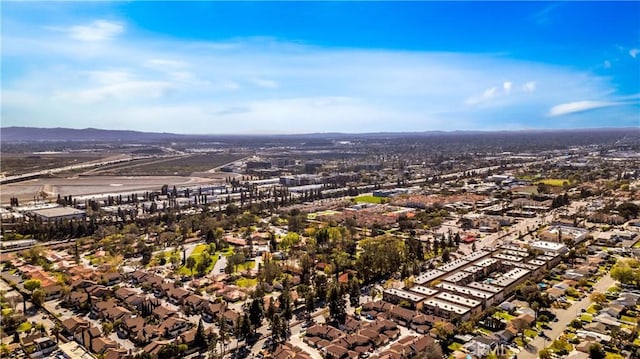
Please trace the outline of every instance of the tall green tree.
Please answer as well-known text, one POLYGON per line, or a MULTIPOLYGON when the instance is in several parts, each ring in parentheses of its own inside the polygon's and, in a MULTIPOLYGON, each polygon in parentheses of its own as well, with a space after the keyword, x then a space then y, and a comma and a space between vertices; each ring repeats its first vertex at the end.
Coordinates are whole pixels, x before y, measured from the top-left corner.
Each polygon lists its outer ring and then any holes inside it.
POLYGON ((346 302, 343 295, 340 284, 334 282, 330 287, 327 294, 327 303, 329 308, 329 312, 331 320, 339 324, 344 324, 346 317, 346 302))

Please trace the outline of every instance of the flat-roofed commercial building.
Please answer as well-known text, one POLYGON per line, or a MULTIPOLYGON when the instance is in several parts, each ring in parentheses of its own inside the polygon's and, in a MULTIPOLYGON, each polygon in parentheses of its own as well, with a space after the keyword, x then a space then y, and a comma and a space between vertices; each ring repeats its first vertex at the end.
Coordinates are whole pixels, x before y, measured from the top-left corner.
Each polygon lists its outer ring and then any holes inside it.
POLYGON ((460 286, 453 284, 444 282, 439 284, 435 286, 440 290, 468 297, 480 301, 483 305, 483 310, 490 306, 494 304, 495 294, 468 287, 464 286, 460 286))
POLYGON ((398 304, 405 301, 409 303, 414 310, 418 304, 426 298, 424 295, 409 291, 395 288, 391 288, 383 291, 383 300, 394 304, 398 304))
POLYGON ((539 250, 543 252, 551 252, 557 255, 567 253, 568 251, 567 246, 562 243, 543 241, 533 241, 529 243, 532 249, 539 250))
POLYGON ((505 273, 490 283, 493 285, 504 288, 504 295, 507 296, 511 294, 515 289, 515 287, 525 281, 530 273, 530 271, 526 269, 520 268, 515 268, 505 273))
POLYGON ((409 291, 415 292, 420 294, 426 297, 429 297, 434 295, 438 293, 439 291, 435 289, 427 287, 417 285, 410 288, 409 287, 409 291))
POLYGON ((517 251, 525 253, 525 255, 529 253, 528 252, 527 249, 516 245, 510 244, 504 244, 499 246, 499 248, 503 250, 513 251, 517 251))
POLYGON ((504 299, 504 295, 503 288, 492 285, 487 283, 481 282, 472 282, 465 285, 470 288, 479 290, 490 293, 494 294, 494 299, 496 303, 500 302, 504 299))
POLYGON ((519 262, 523 260, 523 257, 510 255, 502 253, 497 253, 499 254, 494 254, 493 257, 494 258, 507 261, 515 262, 519 262))
POLYGON ((422 273, 415 278, 414 283, 419 285, 423 285, 428 284, 428 283, 441 277, 447 273, 436 269, 433 269, 422 273))
POLYGON ((461 258, 470 262, 472 262, 478 260, 491 254, 492 253, 484 250, 480 250, 471 253, 461 258))
POLYGON ((45 222, 52 221, 64 220, 77 219, 84 219, 86 216, 86 212, 82 210, 77 209, 70 207, 57 207, 53 208, 37 209, 29 212, 29 213, 45 222))
POLYGON ((511 269, 516 268, 520 268, 525 269, 530 271, 530 276, 532 280, 538 280, 544 270, 544 268, 545 267, 532 264, 531 263, 517 262, 504 261, 504 263, 506 267, 511 269))
POLYGON ((445 272, 450 272, 469 264, 470 262, 467 260, 463 259, 459 259, 452 262, 447 263, 436 268, 439 270, 445 272))
POLYGON ((493 272, 497 270, 501 267, 501 264, 499 260, 495 258, 486 258, 481 260, 474 263, 475 266, 482 267, 483 269, 483 274, 486 276, 493 272))
POLYGON ((463 271, 471 274, 473 279, 474 280, 478 280, 486 276, 485 272, 483 267, 473 265, 463 269, 463 271))
POLYGON ((423 305, 423 311, 429 314, 449 319, 459 318, 464 321, 469 319, 470 315, 470 310, 469 308, 453 304, 447 301, 443 301, 435 298, 424 300, 423 305))
POLYGON ((511 250, 503 250, 502 253, 507 255, 520 257, 524 258, 528 257, 528 253, 526 252, 511 250))
POLYGON ((473 278, 472 274, 464 271, 460 271, 452 274, 442 279, 445 281, 456 284, 461 285, 467 284, 473 280, 473 278))
POLYGON ((478 314, 482 311, 482 302, 471 298, 447 292, 441 292, 436 295, 433 299, 437 299, 449 302, 456 305, 469 308, 472 316, 478 314))

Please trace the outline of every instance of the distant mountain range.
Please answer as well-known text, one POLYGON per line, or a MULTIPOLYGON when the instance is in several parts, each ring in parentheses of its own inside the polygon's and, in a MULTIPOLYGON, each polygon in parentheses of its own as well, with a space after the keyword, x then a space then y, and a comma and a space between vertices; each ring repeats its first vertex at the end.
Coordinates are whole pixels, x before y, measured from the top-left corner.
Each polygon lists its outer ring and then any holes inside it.
POLYGON ((158 133, 144 132, 125 130, 108 130, 91 128, 81 129, 59 128, 14 127, 4 127, 0 129, 0 140, 8 142, 25 142, 48 141, 107 141, 111 142, 150 141, 185 138, 191 136, 167 133, 158 133))
POLYGON ((516 135, 550 133, 560 133, 564 132, 579 133, 620 132, 631 131, 631 134, 640 132, 637 128, 565 129, 543 130, 537 129, 513 131, 435 131, 413 132, 394 132, 356 133, 351 134, 334 132, 290 135, 235 135, 213 134, 182 134, 147 132, 124 130, 110 130, 91 128, 82 129, 60 128, 13 127, 2 127, 0 131, 0 141, 7 142, 78 141, 138 142, 148 142, 166 140, 191 140, 200 138, 206 139, 239 138, 310 138, 321 139, 377 138, 419 137, 428 136, 466 136, 484 134, 512 134, 516 135))

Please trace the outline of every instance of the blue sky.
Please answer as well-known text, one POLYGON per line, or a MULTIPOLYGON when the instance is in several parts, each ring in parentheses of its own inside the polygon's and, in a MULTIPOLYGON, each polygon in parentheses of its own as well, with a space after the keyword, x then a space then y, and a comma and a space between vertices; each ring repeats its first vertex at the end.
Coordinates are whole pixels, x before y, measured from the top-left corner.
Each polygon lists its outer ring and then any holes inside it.
POLYGON ((2 126, 21 126, 124 129, 186 133, 288 133, 457 130, 513 130, 539 128, 640 127, 640 4, 636 2, 470 2, 370 2, 280 2, 276 3, 148 2, 106 2, 2 3, 2 126))

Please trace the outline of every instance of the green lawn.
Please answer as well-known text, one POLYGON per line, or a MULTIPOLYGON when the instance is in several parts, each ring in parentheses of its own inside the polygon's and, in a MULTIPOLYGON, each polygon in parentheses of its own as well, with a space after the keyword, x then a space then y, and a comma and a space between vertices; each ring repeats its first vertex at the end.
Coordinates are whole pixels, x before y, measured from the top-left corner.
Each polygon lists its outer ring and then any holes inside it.
POLYGON ((242 277, 238 279, 237 279, 235 283, 237 286, 245 288, 253 287, 257 285, 257 279, 254 279, 242 277))
POLYGON ((541 183, 543 183, 550 186, 562 186, 564 182, 570 183, 568 179, 544 179, 542 180, 536 181, 536 184, 541 183))
POLYGON ((623 321, 634 323, 637 323, 638 319, 633 317, 622 315, 620 319, 623 321))
POLYGON ((370 195, 362 195, 364 196, 359 196, 354 199, 356 203, 371 203, 378 204, 382 203, 383 199, 382 197, 377 197, 370 195))
POLYGON ((237 270, 238 272, 242 272, 253 269, 255 266, 255 261, 247 261, 237 266, 237 270))
POLYGON ((596 314, 597 314, 598 311, 594 308, 594 304, 590 305, 587 309, 586 312, 593 315, 596 314))
POLYGON ((640 248, 640 241, 636 242, 633 246, 633 248, 640 248))
POLYGON ((504 311, 499 311, 494 314, 495 319, 496 318, 499 319, 503 319, 508 322, 512 320, 516 317, 504 311))
POLYGON ((526 329, 524 333, 526 337, 533 338, 535 338, 536 337, 538 333, 534 330, 530 329, 526 329))
POLYGON ((459 350, 463 348, 463 345, 459 343, 455 342, 451 344, 447 347, 452 351, 454 351, 459 350))
POLYGON ((203 252, 207 249, 208 245, 204 244, 198 244, 194 249, 191 254, 191 256, 195 256, 198 255, 203 252))
POLYGON ((20 324, 17 329, 18 332, 27 332, 31 330, 32 328, 32 326, 30 322, 24 322, 20 324))
POLYGON ((593 317, 592 315, 587 313, 584 313, 580 315, 580 320, 586 322, 591 323, 593 319, 593 317))
MULTIPOLYGON (((193 269, 193 273, 185 265, 179 268, 178 273, 184 276, 190 276, 198 272, 196 269, 198 264, 201 260, 201 255, 205 250, 209 246, 205 244, 198 244, 194 249, 192 253, 189 258, 193 257, 197 263, 193 269)), ((206 273, 209 273, 214 267, 218 259, 219 252, 216 252, 211 258, 212 260, 210 264, 206 269, 206 273)))

